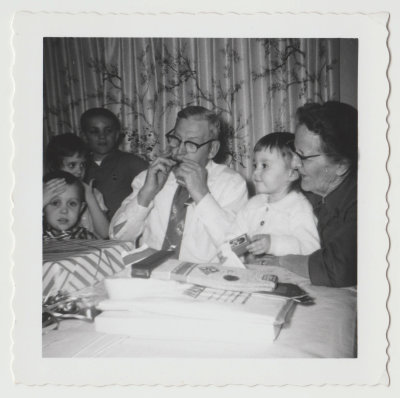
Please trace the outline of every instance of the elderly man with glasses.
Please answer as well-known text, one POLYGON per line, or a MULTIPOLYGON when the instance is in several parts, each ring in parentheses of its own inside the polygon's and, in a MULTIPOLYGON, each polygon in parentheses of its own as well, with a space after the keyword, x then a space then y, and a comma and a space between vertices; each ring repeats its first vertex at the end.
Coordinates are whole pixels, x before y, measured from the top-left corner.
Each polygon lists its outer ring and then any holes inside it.
POLYGON ((213 161, 220 147, 219 137, 220 129, 219 118, 212 112, 200 106, 189 106, 179 112, 174 129, 167 134, 167 139, 169 152, 168 156, 162 156, 153 161, 148 170, 138 175, 132 183, 133 193, 125 199, 111 221, 110 228, 110 237, 116 239, 135 240, 140 237, 140 241, 155 249, 174 249, 176 257, 186 261, 199 262, 207 262, 215 256, 219 245, 224 241, 226 233, 237 212, 247 201, 248 196, 246 182, 238 173, 224 165, 218 164, 213 161))

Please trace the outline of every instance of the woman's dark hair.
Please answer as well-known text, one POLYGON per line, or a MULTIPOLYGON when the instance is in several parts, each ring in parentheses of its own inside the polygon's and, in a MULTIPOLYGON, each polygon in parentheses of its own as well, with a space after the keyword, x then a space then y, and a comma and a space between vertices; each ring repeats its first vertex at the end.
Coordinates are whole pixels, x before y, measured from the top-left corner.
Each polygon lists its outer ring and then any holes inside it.
MULTIPOLYGON (((294 134, 287 132, 274 132, 264 136, 258 140, 254 148, 254 152, 262 151, 267 149, 272 150, 276 150, 282 157, 285 161, 288 166, 291 167, 291 163, 294 155, 293 149, 294 134)), ((298 191, 300 188, 299 179, 292 182, 290 188, 291 192, 293 190, 298 191)))
POLYGON ((84 132, 87 132, 89 128, 89 122, 91 118, 99 116, 107 118, 112 121, 113 124, 115 128, 119 133, 121 129, 121 124, 119 119, 118 118, 114 113, 107 109, 103 108, 91 108, 83 113, 81 116, 80 121, 81 130, 84 132))
POLYGON ((82 203, 85 199, 85 195, 83 183, 76 177, 73 175, 67 172, 61 170, 57 170, 47 173, 43 178, 43 183, 46 183, 51 180, 56 179, 61 179, 61 178, 65 179, 66 184, 69 185, 75 185, 78 189, 78 191, 79 197, 82 203))
POLYGON ((77 154, 86 158, 88 154, 88 150, 85 143, 81 138, 74 134, 70 133, 66 133, 52 137, 46 149, 45 157, 46 167, 49 172, 55 171, 60 169, 62 164, 63 158, 71 156, 77 154))
POLYGON ((304 125, 312 132, 320 136, 323 152, 334 161, 337 162, 344 160, 349 163, 350 168, 356 168, 358 157, 358 113, 356 109, 349 105, 344 103, 334 101, 330 101, 323 104, 309 103, 297 109, 297 119, 299 125, 304 125))

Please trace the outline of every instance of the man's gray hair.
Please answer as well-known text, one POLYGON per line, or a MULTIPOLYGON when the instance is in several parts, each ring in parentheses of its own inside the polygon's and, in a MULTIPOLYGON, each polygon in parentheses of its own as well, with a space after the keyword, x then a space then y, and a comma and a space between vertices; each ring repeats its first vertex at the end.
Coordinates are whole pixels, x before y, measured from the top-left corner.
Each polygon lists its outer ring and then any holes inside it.
POLYGON ((220 121, 219 116, 212 111, 208 110, 208 109, 201 106, 189 106, 182 109, 177 115, 177 119, 176 124, 181 119, 193 118, 197 120, 206 120, 209 126, 209 130, 213 138, 218 140, 220 136, 220 121))

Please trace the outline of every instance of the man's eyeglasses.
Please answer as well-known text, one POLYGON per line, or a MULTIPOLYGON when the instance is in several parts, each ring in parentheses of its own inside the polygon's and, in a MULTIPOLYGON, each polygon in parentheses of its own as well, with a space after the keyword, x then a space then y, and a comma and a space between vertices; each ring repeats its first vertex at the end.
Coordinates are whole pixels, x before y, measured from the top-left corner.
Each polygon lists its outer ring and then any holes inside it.
POLYGON ((217 141, 217 139, 211 139, 201 144, 198 144, 194 142, 190 141, 184 141, 175 135, 174 134, 174 130, 173 130, 166 134, 166 136, 168 144, 171 148, 176 148, 180 146, 183 141, 185 148, 188 153, 195 153, 199 150, 198 149, 207 144, 213 141, 217 141))

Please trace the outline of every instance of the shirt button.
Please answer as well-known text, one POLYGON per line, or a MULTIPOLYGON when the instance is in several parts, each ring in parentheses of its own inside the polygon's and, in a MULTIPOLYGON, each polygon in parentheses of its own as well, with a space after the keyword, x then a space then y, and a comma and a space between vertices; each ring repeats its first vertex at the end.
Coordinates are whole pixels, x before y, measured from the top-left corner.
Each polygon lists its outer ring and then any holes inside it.
POLYGON ((263 219, 260 223, 261 227, 262 226, 266 223, 265 222, 263 219))

